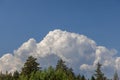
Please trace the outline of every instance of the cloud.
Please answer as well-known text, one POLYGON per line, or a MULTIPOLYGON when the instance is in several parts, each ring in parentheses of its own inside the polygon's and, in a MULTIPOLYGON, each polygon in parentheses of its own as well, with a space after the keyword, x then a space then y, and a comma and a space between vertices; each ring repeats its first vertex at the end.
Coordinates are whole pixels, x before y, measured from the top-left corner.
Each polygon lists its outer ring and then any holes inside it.
POLYGON ((28 40, 28 41, 24 43, 16 50, 15 49, 13 55, 10 53, 3 55, 0 59, 0 71, 6 72, 6 70, 10 72, 17 70, 21 71, 20 70, 28 56, 32 55, 38 59, 38 61, 42 67, 47 67, 50 65, 51 65, 55 66, 58 59, 61 58, 65 61, 68 66, 74 68, 72 69, 76 72, 94 71, 94 70, 96 66, 97 62, 99 62, 103 64, 102 70, 103 69, 106 74, 109 70, 113 72, 115 69, 119 70, 120 68, 120 57, 116 57, 117 51, 114 49, 109 49, 103 46, 98 46, 95 41, 87 37, 87 36, 74 33, 68 32, 57 29, 53 31, 51 31, 45 36, 43 40, 37 43, 35 39, 32 38, 28 40))

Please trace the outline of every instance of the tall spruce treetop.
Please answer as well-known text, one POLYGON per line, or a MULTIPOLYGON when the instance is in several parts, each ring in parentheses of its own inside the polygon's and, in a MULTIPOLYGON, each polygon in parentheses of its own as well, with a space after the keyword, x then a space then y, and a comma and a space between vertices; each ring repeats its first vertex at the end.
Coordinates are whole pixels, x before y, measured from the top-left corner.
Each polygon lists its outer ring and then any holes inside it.
POLYGON ((35 72, 39 70, 40 69, 39 65, 36 61, 37 59, 31 56, 29 56, 25 63, 23 69, 22 67, 22 71, 21 74, 25 75, 29 75, 33 72, 35 72))
POLYGON ((16 71, 13 73, 13 78, 16 80, 19 78, 19 73, 20 72, 16 71))
POLYGON ((56 66, 56 70, 60 70, 67 71, 68 70, 67 66, 66 66, 64 61, 61 59, 59 60, 58 61, 56 66))
POLYGON ((84 75, 82 75, 81 80, 86 80, 84 75))
POLYGON ((95 80, 94 75, 93 77, 92 75, 91 80, 95 80))
POLYGON ((98 80, 104 80, 104 75, 101 70, 101 66, 102 66, 98 61, 97 65, 97 69, 96 67, 95 73, 94 76, 95 74, 95 79, 98 80))
POLYGON ((117 71, 115 71, 113 80, 119 80, 118 74, 117 71))

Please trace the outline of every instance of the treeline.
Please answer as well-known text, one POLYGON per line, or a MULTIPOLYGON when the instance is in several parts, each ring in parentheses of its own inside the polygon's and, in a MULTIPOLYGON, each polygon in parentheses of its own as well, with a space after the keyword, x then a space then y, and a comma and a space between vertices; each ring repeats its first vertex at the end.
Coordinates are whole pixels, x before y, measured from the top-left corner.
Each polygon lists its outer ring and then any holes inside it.
MULTIPOLYGON (((88 79, 83 75, 77 75, 73 72, 72 68, 68 68, 65 64, 65 63, 62 59, 58 60, 58 61, 55 68, 54 68, 51 66, 50 66, 46 69, 42 69, 38 63, 36 61, 37 59, 31 56, 26 60, 26 61, 22 69, 21 68, 21 72, 15 71, 13 74, 11 73, 6 72, 4 75, 1 71, 0 76, 0 80, 108 80, 104 75, 101 70, 101 65, 102 64, 98 63, 95 71, 95 74, 92 75, 90 79, 88 79)), ((114 78, 111 80, 119 80, 117 72, 114 74, 114 78)))

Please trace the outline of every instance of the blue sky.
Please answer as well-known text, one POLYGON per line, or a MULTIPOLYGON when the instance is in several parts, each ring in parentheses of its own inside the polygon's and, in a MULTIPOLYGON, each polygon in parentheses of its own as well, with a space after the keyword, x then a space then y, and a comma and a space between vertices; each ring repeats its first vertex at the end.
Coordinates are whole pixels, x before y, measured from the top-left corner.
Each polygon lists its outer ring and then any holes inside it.
POLYGON ((13 52, 13 50, 17 49, 22 43, 26 41, 30 38, 35 38, 38 42, 50 31, 55 29, 59 29, 66 30, 72 32, 83 34, 96 41, 97 44, 105 46, 109 48, 114 48, 118 50, 118 54, 120 51, 120 36, 119 38, 120 30, 120 2, 119 0, 70 0, 0 0, 0 56, 8 52, 13 52))

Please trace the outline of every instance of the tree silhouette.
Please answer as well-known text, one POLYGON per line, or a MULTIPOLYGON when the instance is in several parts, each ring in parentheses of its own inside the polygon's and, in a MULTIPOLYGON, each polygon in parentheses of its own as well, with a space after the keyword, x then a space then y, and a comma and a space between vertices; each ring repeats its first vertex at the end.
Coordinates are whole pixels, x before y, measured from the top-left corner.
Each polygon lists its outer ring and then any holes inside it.
POLYGON ((37 59, 31 56, 29 56, 25 63, 23 68, 22 69, 21 74, 25 75, 29 75, 33 72, 35 72, 39 70, 40 69, 39 65, 36 61, 37 59))
POLYGON ((115 71, 113 80, 119 80, 118 74, 117 71, 115 71))
POLYGON ((93 77, 92 75, 91 80, 95 80, 94 75, 93 77))
POLYGON ((95 74, 95 79, 98 80, 104 80, 104 75, 101 70, 101 66, 102 66, 98 61, 97 65, 97 69, 96 67, 95 73, 94 76, 95 74))
POLYGON ((60 60, 58 60, 56 67, 56 71, 59 70, 63 70, 61 71, 67 72, 68 69, 66 65, 65 64, 65 60, 64 62, 61 58, 60 60))

